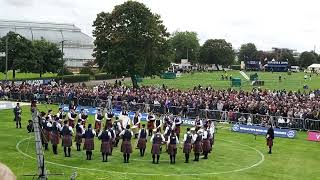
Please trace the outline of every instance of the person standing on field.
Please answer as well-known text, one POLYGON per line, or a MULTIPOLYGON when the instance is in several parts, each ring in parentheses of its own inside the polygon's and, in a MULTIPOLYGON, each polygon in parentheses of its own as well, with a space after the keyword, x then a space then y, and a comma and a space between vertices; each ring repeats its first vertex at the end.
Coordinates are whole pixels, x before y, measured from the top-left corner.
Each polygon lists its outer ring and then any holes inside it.
POLYGON ((14 116, 14 121, 16 121, 16 128, 19 128, 17 127, 21 128, 21 118, 22 110, 20 106, 20 103, 17 103, 16 107, 13 109, 14 114, 15 118, 14 116))

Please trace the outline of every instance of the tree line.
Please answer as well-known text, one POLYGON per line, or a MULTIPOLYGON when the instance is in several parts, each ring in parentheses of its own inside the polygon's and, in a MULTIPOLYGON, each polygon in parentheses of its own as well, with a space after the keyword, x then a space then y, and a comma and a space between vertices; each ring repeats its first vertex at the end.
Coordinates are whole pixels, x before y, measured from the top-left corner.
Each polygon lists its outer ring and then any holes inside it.
MULTIPOLYGON (((8 60, 7 69, 13 71, 13 80, 15 77, 16 71, 27 73, 38 73, 41 77, 44 73, 48 72, 57 73, 62 69, 64 63, 62 59, 62 53, 57 44, 49 42, 44 39, 31 41, 20 35, 14 32, 9 32, 7 35, 0 38, 0 52, 8 52, 8 60)), ((0 72, 5 72, 6 68, 6 57, 0 57, 0 72)))
POLYGON ((95 48, 93 55, 101 70, 118 75, 127 75, 131 77, 134 86, 137 86, 135 76, 148 76, 160 74, 170 65, 170 62, 180 62, 181 59, 187 59, 192 63, 209 64, 232 65, 242 61, 260 61, 264 64, 268 60, 288 61, 290 65, 299 65, 305 67, 313 63, 319 62, 320 58, 315 52, 303 52, 297 59, 291 51, 282 51, 278 53, 259 51, 253 43, 249 43, 242 45, 238 52, 233 48, 232 44, 224 39, 207 39, 201 47, 198 36, 196 32, 175 32, 170 35, 162 21, 160 15, 151 12, 151 10, 142 3, 133 1, 128 1, 120 5, 115 6, 112 12, 102 12, 98 14, 93 24, 94 29, 93 32, 95 48), (238 61, 236 62, 234 57, 238 57, 238 61))

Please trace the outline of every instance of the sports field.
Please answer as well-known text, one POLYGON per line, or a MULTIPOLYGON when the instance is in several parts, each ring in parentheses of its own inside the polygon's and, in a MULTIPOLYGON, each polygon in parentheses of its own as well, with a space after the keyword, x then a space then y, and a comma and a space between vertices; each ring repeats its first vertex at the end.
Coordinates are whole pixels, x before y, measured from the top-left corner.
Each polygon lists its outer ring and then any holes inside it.
MULTIPOLYGON (((170 88, 188 89, 192 89, 194 86, 198 86, 199 84, 204 87, 210 86, 216 89, 222 89, 231 88, 230 83, 231 84, 229 80, 221 80, 221 76, 226 74, 222 71, 214 71, 216 72, 211 72, 188 74, 182 74, 181 78, 173 79, 161 79, 158 77, 154 79, 148 78, 143 79, 142 85, 146 85, 161 86, 164 84, 170 88)), ((260 87, 263 89, 271 89, 269 90, 277 89, 281 89, 292 90, 296 91, 299 89, 303 92, 303 86, 308 85, 310 89, 316 89, 320 88, 320 76, 313 74, 310 81, 308 73, 308 78, 306 81, 304 78, 305 73, 302 72, 298 73, 293 73, 289 76, 288 73, 281 73, 261 72, 257 72, 259 81, 260 80, 265 81, 265 85, 260 87), (281 82, 279 82, 279 76, 281 76, 281 82)), ((241 78, 242 82, 242 87, 238 88, 237 86, 235 89, 251 90, 253 87, 250 82, 245 80, 239 72, 240 71, 227 71, 226 75, 236 78, 241 78)), ((247 75, 254 74, 255 72, 246 72, 247 75)))
MULTIPOLYGON (((253 180, 286 179, 290 180, 301 179, 320 179, 319 156, 320 143, 306 141, 306 132, 299 132, 297 138, 292 140, 281 138, 276 138, 273 153, 272 155, 267 154, 267 150, 264 137, 259 135, 255 141, 254 135, 235 133, 231 132, 229 126, 219 124, 213 152, 209 155, 209 159, 198 162, 191 161, 189 164, 185 164, 182 149, 178 149, 177 163, 173 165, 168 164, 169 156, 163 152, 160 159, 160 165, 151 164, 150 144, 149 143, 146 152, 145 157, 141 158, 138 150, 134 150, 129 164, 122 163, 122 156, 118 147, 114 152, 113 156, 108 158, 109 162, 101 162, 100 149, 100 142, 96 141, 93 160, 89 161, 85 161, 85 152, 77 152, 75 147, 73 147, 71 158, 65 158, 61 146, 58 147, 59 155, 53 155, 51 147, 50 150, 45 152, 46 166, 50 173, 65 173, 61 176, 52 176, 48 179, 68 179, 73 172, 77 172, 77 179, 133 179, 138 180, 145 179, 147 180, 152 179, 156 180, 161 179, 224 179, 228 180, 233 179, 253 180)), ((30 177, 24 177, 23 174, 35 174, 37 169, 35 157, 34 142, 33 134, 28 134, 25 129, 27 120, 31 117, 29 111, 29 107, 23 107, 23 129, 16 129, 14 124, 12 110, 0 110, 1 123, 0 130, 1 141, 0 142, 0 162, 9 166, 18 177, 18 179, 33 179, 30 177)), ((38 107, 40 111, 46 111, 49 109, 57 110, 57 106, 48 106, 42 105, 38 107)), ((89 117, 89 121, 93 122, 93 117, 89 117)), ((182 132, 186 132, 184 128, 182 132)))

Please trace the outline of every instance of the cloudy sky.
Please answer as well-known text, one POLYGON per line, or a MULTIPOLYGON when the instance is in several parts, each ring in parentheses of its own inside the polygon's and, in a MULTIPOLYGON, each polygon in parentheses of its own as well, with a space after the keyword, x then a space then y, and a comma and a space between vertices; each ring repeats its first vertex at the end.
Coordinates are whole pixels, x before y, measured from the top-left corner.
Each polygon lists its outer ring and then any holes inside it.
MULTIPOLYGON (((210 38, 223 38, 232 43, 235 48, 239 48, 242 43, 252 42, 257 45, 258 49, 269 50, 273 47, 285 47, 295 49, 299 51, 312 50, 315 46, 318 53, 320 52, 320 11, 319 9, 320 1, 316 0, 210 0, 139 0, 144 3, 154 12, 160 14, 169 32, 180 31, 197 31, 201 43, 210 38)), ((26 20, 65 23, 73 23, 80 27, 86 33, 91 35, 92 29, 92 24, 98 12, 105 11, 110 12, 115 5, 123 3, 123 0, 0 0, 0 18, 7 20, 26 20)))

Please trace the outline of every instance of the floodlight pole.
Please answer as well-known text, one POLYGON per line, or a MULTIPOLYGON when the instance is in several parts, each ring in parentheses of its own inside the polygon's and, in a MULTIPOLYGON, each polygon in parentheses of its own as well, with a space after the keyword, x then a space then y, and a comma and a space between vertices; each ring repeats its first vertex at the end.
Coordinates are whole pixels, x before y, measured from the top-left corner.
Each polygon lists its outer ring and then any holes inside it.
POLYGON ((63 81, 64 71, 64 42, 67 40, 62 40, 61 43, 61 50, 62 54, 61 58, 63 63, 62 66, 62 79, 63 81))
POLYGON ((6 56, 5 69, 5 73, 6 71, 5 75, 5 79, 7 82, 8 77, 7 79, 8 75, 7 76, 8 71, 8 35, 6 38, 6 56))

